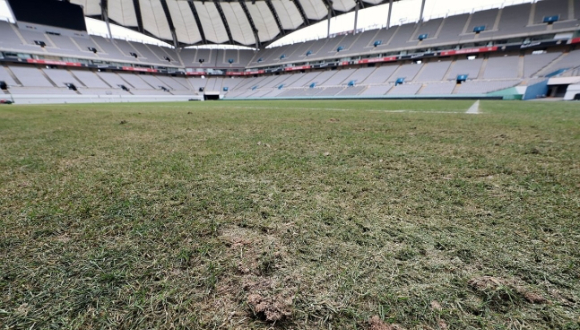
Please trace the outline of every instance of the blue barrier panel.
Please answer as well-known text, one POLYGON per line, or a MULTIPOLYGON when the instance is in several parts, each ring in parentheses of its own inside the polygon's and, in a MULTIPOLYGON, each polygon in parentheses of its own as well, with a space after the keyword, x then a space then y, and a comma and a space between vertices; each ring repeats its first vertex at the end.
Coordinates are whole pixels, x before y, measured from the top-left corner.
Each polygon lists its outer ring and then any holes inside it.
POLYGON ((527 100, 539 98, 544 97, 547 95, 548 91, 548 79, 544 80, 544 81, 528 86, 525 93, 523 97, 523 100, 527 100))
POLYGON ((552 77, 557 76, 563 73, 569 69, 570 68, 563 68, 565 69, 560 69, 551 73, 550 73, 544 76, 549 78, 552 77))
POLYGON ((553 23, 559 20, 559 15, 555 15, 553 16, 545 16, 543 19, 543 23, 549 23, 547 24, 553 23))
POLYGON ((486 27, 487 26, 484 25, 480 26, 476 26, 473 28, 473 32, 478 33, 485 31, 486 27))

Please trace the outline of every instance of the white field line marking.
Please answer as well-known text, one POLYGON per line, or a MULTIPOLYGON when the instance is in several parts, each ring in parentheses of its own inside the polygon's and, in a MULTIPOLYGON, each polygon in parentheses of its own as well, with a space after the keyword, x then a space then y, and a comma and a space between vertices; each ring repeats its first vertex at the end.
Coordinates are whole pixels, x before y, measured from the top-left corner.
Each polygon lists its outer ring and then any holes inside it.
MULTIPOLYGON (((234 109, 252 109, 275 110, 297 110, 320 111, 349 111, 349 109, 329 108, 295 108, 273 107, 257 107, 241 106, 231 107, 234 109)), ((463 114, 471 112, 459 111, 441 111, 432 109, 430 110, 366 110, 369 112, 399 113, 422 113, 445 114, 463 114)), ((474 113, 479 113, 478 111, 474 113)), ((478 103, 479 101, 475 102, 478 103)))
POLYGON ((465 112, 461 111, 447 111, 429 110, 425 110, 421 111, 417 110, 366 110, 369 112, 373 112, 394 113, 424 113, 445 114, 462 114, 465 112))
POLYGON ((305 110, 320 111, 318 110, 327 111, 349 111, 349 109, 329 108, 294 108, 274 107, 250 107, 236 106, 238 107, 233 107, 231 108, 240 109, 259 109, 272 110, 270 109, 279 110, 305 110))
MULTIPOLYGON (((246 107, 239 106, 231 108, 240 109, 249 109, 282 110, 301 110, 322 111, 349 111, 349 109, 329 108, 296 108, 270 107, 246 107)), ((421 110, 423 111, 415 110, 366 110, 369 112, 375 112, 398 113, 428 113, 451 114, 464 114, 464 111, 449 111, 427 110, 421 110)))
POLYGON ((479 109, 480 101, 478 100, 467 110, 466 114, 479 114, 479 109))

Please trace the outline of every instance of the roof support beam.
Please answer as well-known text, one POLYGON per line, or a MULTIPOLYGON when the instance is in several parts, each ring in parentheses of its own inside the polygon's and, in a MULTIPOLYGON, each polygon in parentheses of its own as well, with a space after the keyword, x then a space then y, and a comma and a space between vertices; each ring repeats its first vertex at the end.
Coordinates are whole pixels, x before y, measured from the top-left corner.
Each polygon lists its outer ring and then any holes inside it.
POLYGON ((179 42, 177 38, 175 27, 172 19, 171 14, 167 5, 166 0, 160 0, 161 4, 167 20, 172 36, 175 48, 177 49, 179 46, 179 42))
POLYGON ((389 9, 388 13, 387 24, 386 28, 389 29, 391 26, 391 21, 393 6, 393 0, 390 0, 389 3, 389 9))
POLYGON ((278 15, 271 1, 272 0, 266 0, 266 3, 272 14, 275 19, 277 25, 282 35, 285 35, 285 32, 282 25, 278 15))
POLYGON ((423 14, 424 16, 424 12, 426 1, 426 0, 422 0, 421 8, 420 11, 419 22, 423 22, 424 19, 423 14))
POLYGON ((228 35, 229 40, 232 45, 236 44, 235 43, 233 39, 229 25, 225 16, 222 8, 218 0, 215 0, 213 1, 219 13, 225 28, 228 35))
POLYGON ((332 9, 331 7, 327 7, 328 9, 328 13, 327 18, 328 22, 327 29, 327 38, 330 38, 330 30, 332 14, 332 9))
POLYGON ((133 0, 134 6, 135 11, 138 25, 138 31, 142 33, 144 32, 143 26, 142 17, 141 13, 139 0, 133 0))
POLYGON ((204 30, 203 31, 203 26, 200 19, 194 4, 193 5, 193 1, 188 1, 188 2, 190 9, 192 12, 196 22, 196 24, 200 33, 202 39, 202 43, 205 44, 207 44, 207 42, 204 30))
POLYGON ((249 22, 253 32, 256 44, 256 48, 260 49, 260 42, 258 34, 258 29, 257 29, 245 2, 244 0, 239 0, 239 2, 249 22))
POLYGON ((335 12, 333 8, 333 0, 323 0, 324 3, 329 10, 332 14, 332 16, 335 16, 335 12))
POLYGON ((113 38, 110 25, 108 14, 108 4, 107 0, 101 0, 100 3, 102 16, 106 24, 108 32, 109 37, 112 42, 113 40, 113 38))
POLYGON ((353 35, 357 33, 358 14, 359 11, 360 1, 358 0, 356 2, 355 9, 354 24, 353 35))
POLYGON ((295 4, 306 26, 310 26, 310 22, 299 0, 289 0, 291 1, 295 4))

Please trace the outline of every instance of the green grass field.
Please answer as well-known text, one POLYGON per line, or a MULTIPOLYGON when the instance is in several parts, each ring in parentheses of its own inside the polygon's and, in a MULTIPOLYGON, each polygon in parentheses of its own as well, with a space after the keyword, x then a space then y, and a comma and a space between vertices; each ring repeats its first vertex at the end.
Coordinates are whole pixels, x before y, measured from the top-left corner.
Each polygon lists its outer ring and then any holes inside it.
POLYGON ((5 329, 566 329, 580 329, 580 105, 576 103, 510 102, 482 101, 479 115, 463 114, 474 101, 250 101, 215 103, 0 106, 0 328, 5 329))

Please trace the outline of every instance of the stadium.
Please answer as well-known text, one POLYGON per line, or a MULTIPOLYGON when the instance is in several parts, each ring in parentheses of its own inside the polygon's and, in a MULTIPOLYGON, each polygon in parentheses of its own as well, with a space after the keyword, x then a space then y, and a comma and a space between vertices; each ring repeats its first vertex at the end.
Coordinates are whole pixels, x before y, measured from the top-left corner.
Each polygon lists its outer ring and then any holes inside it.
MULTIPOLYGON (((295 30, 331 16, 376 4, 376 0, 357 2, 350 0, 336 1, 330 6, 322 0, 303 5, 298 1, 259 1, 247 6, 245 2, 151 1, 104 1, 74 1, 59 12, 71 11, 69 22, 55 15, 53 21, 45 17, 30 17, 27 0, 10 2, 16 19, 23 18, 16 26, 6 21, 0 23, 3 68, 0 73, 3 89, 16 103, 109 102, 206 99, 381 98, 459 98, 532 99, 544 97, 571 99, 577 98, 580 54, 575 48, 578 41, 578 19, 580 15, 580 2, 564 0, 540 1, 426 20, 421 12, 418 21, 384 28, 361 31, 354 30, 325 38, 270 48, 264 46, 295 30), (137 30, 167 42, 167 47, 87 35, 82 14, 102 18, 137 30), (195 48, 185 47, 222 43, 252 47, 237 49, 195 48)), ((43 11, 52 9, 50 2, 42 1, 43 11)))
POLYGON ((0 324, 3 329, 548 329, 580 329, 580 105, 580 16, 580 0, 535 0, 464 2, 439 0, 0 0, 0 67, 0 324))

